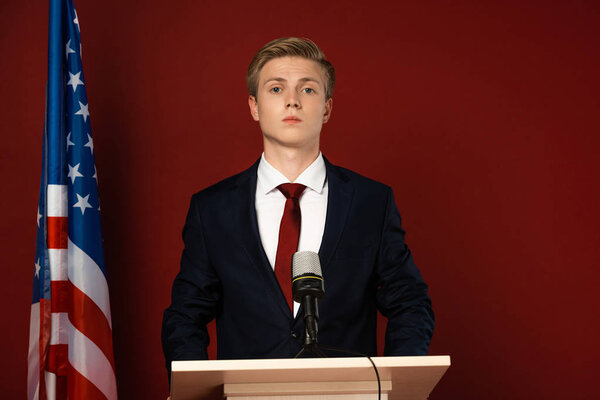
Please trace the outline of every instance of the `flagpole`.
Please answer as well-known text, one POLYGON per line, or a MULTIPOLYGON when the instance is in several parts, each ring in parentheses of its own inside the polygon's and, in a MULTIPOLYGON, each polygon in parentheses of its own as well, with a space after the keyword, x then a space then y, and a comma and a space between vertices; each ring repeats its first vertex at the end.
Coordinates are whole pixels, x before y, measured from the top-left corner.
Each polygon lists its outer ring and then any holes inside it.
MULTIPOLYGON (((48 86, 47 109, 47 127, 49 150, 48 166, 64 166, 62 158, 63 152, 59 150, 62 149, 64 116, 63 107, 63 59, 64 55, 63 38, 63 6, 64 0, 50 0, 50 6, 48 54, 48 86)), ((48 171, 50 182, 62 183, 63 170, 59 169, 52 169, 48 171)))

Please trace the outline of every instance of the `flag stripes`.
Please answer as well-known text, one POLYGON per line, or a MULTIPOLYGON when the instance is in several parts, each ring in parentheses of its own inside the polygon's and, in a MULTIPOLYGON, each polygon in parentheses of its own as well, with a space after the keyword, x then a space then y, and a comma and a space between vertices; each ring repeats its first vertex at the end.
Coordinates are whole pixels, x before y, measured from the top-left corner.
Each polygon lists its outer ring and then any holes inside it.
POLYGON ((30 335, 29 339, 28 370, 27 376, 28 380, 28 388, 27 399, 39 399, 39 393, 40 357, 39 353, 40 335, 40 303, 38 302, 33 304, 32 303, 30 317, 30 327, 29 331, 30 335))
POLYGON ((87 379, 92 383, 109 399, 116 398, 116 383, 114 379, 114 372, 112 363, 98 347, 98 346, 82 333, 71 325, 69 328, 69 363, 76 371, 87 379))
POLYGON ((68 390, 69 399, 76 399, 99 400, 106 400, 107 396, 93 384, 93 383, 71 366, 70 367, 69 374, 70 378, 68 390))
POLYGON ((69 282, 68 284, 72 301, 71 309, 69 311, 69 321, 76 330, 80 332, 88 338, 95 344, 109 362, 114 371, 114 363, 112 351, 112 343, 111 328, 102 312, 92 300, 76 287, 69 282))
POLYGON ((104 315, 107 323, 111 326, 111 320, 110 303, 108 293, 108 285, 104 275, 94 260, 73 243, 69 239, 68 256, 69 264, 68 277, 71 283, 84 293, 97 305, 104 315))
POLYGON ((48 216, 47 219, 47 243, 48 249, 67 249, 68 237, 68 217, 52 217, 48 216))
POLYGON ((47 251, 49 261, 51 281, 63 281, 68 279, 68 251, 66 246, 61 248, 48 248, 47 251))
POLYGON ((47 217, 67 217, 68 215, 67 197, 68 191, 68 186, 59 184, 47 184, 47 217))

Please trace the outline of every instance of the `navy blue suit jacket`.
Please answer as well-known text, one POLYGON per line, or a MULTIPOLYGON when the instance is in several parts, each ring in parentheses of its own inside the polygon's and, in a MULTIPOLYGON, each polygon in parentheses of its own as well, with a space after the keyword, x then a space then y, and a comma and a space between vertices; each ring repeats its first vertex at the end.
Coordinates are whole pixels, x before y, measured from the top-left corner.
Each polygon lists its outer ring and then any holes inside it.
MULTIPOLYGON (((164 311, 162 342, 168 371, 172 360, 207 359, 208 336, 206 326, 213 318, 217 318, 217 351, 219 359, 280 358, 292 357, 301 349, 304 326, 300 311, 295 319, 288 306, 261 244, 255 208, 257 162, 249 169, 193 195, 183 232, 184 247, 180 270, 173 283, 171 305, 164 311)), ((325 228, 319 253, 324 281, 325 296, 319 303, 319 340, 321 344, 376 356, 376 319, 378 310, 388 318, 384 355, 426 355, 435 323, 427 288, 405 242, 401 221, 390 187, 331 164, 325 159, 329 190, 325 228)))

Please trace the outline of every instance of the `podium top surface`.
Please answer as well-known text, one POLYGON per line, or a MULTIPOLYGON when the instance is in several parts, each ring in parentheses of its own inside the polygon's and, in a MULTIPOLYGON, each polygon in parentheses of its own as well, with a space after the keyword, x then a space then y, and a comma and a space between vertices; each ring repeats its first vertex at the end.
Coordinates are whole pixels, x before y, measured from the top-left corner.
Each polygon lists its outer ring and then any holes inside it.
MULTIPOLYGON (((173 361, 172 366, 172 389, 171 398, 175 400, 198 399, 222 399, 222 384, 230 383, 334 382, 372 381, 377 388, 375 372, 371 363, 366 357, 336 358, 265 359, 189 361, 173 361)), ((426 399, 450 365, 450 356, 418 356, 414 357, 372 357, 382 381, 392 381, 392 390, 388 399, 417 400, 426 399)))

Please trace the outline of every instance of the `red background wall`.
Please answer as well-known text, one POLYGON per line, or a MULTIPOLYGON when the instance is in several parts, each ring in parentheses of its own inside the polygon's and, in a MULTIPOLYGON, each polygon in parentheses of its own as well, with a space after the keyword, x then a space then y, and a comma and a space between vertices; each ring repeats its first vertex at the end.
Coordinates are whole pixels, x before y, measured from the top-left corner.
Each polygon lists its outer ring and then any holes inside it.
MULTIPOLYGON (((594 1, 413 1, 325 2, 109 1, 76 3, 82 29, 84 66, 99 175, 106 257, 110 284, 118 385, 121 398, 163 398, 168 391, 160 343, 161 312, 169 304, 170 284, 177 271, 181 247, 180 233, 191 193, 249 166, 261 153, 260 129, 251 119, 246 106, 245 70, 254 52, 268 40, 285 35, 306 36, 318 42, 339 73, 332 119, 322 133, 322 150, 330 160, 392 185, 408 233, 407 240, 429 285, 437 320, 430 354, 451 354, 453 365, 434 392, 431 399, 598 399, 598 308, 599 260, 599 135, 600 5, 594 1)), ((1 231, 3 291, 0 390, 6 398, 25 397, 29 307, 34 258, 35 214, 38 196, 47 58, 47 1, 3 2, 0 8, 0 103, 2 182, 1 231)))

